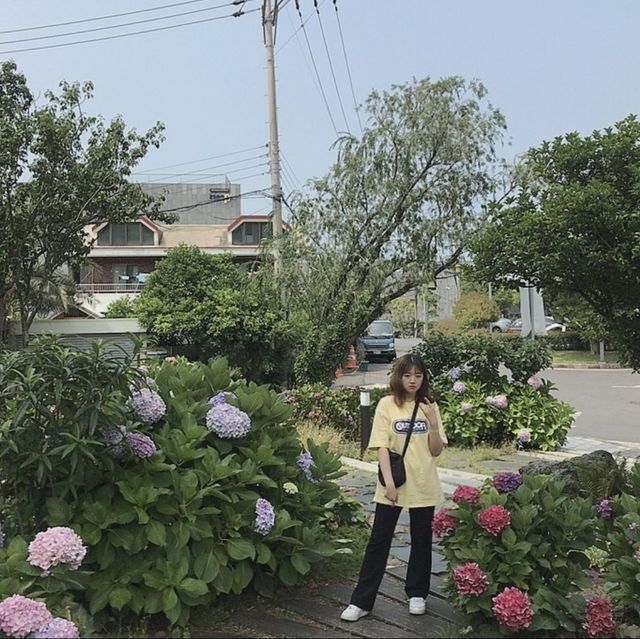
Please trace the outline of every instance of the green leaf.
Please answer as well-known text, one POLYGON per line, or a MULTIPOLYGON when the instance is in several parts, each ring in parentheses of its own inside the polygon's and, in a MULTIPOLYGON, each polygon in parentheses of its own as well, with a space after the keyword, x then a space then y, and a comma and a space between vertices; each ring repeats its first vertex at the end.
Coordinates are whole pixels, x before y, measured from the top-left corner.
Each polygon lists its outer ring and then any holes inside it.
POLYGON ((189 578, 184 578, 177 588, 190 596, 195 597, 207 594, 209 590, 207 584, 203 581, 199 579, 189 578))
POLYGON ((240 593, 248 586, 252 579, 254 574, 250 562, 245 560, 236 565, 233 570, 233 591, 238 594, 240 593))
POLYGON ((205 583, 209 583, 215 579, 219 573, 220 565, 215 556, 213 550, 209 550, 206 552, 200 553, 194 560, 193 568, 195 575, 205 583))
POLYGON ((229 539, 225 545, 226 550, 231 558, 237 560, 242 560, 248 558, 255 559, 256 553, 256 549, 253 543, 245 539, 229 539))
POLYGON ((166 546, 166 529, 164 525, 160 522, 156 520, 151 520, 146 526, 145 530, 146 534, 148 540, 155 545, 160 546, 166 546))
POLYGON ((132 595, 131 591, 127 588, 123 586, 115 586, 109 594, 108 601, 111 607, 117 610, 121 610, 131 599, 132 595))
POLYGON ((106 587, 103 589, 94 589, 89 592, 90 600, 90 613, 93 615, 105 608, 109 602, 110 589, 106 587))
POLYGON ((296 571, 303 575, 307 574, 311 568, 311 565, 307 559, 302 555, 298 553, 294 553, 290 559, 292 564, 296 571))
POLYGON ((162 605, 166 615, 167 611, 173 609, 178 603, 178 598, 175 589, 172 587, 166 587, 162 592, 162 605))

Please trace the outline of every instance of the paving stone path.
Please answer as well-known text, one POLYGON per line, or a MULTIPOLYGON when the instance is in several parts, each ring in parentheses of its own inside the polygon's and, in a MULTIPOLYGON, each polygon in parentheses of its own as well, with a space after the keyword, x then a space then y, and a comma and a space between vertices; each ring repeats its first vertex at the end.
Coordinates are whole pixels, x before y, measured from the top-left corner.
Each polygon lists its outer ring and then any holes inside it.
MULTIPOLYGON (((267 637, 300 638, 357 637, 366 638, 426 638, 448 636, 456 636, 456 629, 468 625, 462 615, 448 603, 443 587, 443 577, 447 566, 435 545, 431 593, 427 600, 427 613, 423 616, 409 616, 407 599, 404 589, 404 580, 409 552, 408 513, 402 512, 387 568, 374 609, 370 615, 355 623, 341 621, 340 614, 349 601, 357 575, 343 581, 308 585, 296 591, 291 590, 270 601, 255 598, 233 616, 233 623, 225 630, 192 627, 192 637, 239 637, 262 638, 267 637)), ((375 475, 365 471, 351 470, 339 481, 347 493, 360 501, 371 515, 374 507, 372 503, 375 475)))

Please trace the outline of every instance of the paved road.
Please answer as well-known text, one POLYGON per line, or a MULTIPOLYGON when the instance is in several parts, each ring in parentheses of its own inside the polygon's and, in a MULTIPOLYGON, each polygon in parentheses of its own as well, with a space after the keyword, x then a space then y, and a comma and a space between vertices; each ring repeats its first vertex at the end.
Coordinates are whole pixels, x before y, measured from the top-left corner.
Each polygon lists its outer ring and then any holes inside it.
MULTIPOLYGON (((578 414, 570 436, 636 444, 632 447, 640 447, 640 374, 633 374, 629 370, 611 369, 550 369, 542 373, 542 377, 550 379, 557 388, 555 395, 575 408, 578 414)), ((384 385, 388 384, 389 365, 385 363, 370 364, 367 373, 352 373, 336 381, 335 386, 350 385, 384 385)), ((420 340, 410 339, 397 339, 396 343, 399 356, 409 351, 420 340)))
POLYGON ((630 442, 640 445, 640 374, 633 374, 627 370, 609 369, 595 370, 555 369, 543 372, 542 377, 550 379, 557 388, 555 395, 560 399, 574 406, 579 414, 571 433, 572 436, 588 437, 617 442, 630 442))

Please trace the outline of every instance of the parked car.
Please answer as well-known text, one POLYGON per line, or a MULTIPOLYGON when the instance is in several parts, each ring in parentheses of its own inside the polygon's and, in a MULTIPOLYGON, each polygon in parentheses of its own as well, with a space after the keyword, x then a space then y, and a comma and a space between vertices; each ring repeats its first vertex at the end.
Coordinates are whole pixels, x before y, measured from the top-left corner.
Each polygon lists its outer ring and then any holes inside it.
POLYGON ((512 320, 504 317, 500 317, 497 321, 490 323, 489 327, 492 332, 506 332, 508 328, 511 324, 512 320))
MULTIPOLYGON (((549 333, 562 332, 566 332, 566 326, 555 321, 552 316, 545 316, 545 331, 548 335, 549 333)), ((522 329, 522 319, 517 319, 508 326, 506 332, 511 333, 520 333, 522 329)))
POLYGON ((374 320, 368 327, 364 335, 358 339, 359 346, 364 352, 366 359, 370 361, 374 358, 379 358, 384 359, 390 362, 396 358, 395 331, 392 322, 388 320, 374 320))

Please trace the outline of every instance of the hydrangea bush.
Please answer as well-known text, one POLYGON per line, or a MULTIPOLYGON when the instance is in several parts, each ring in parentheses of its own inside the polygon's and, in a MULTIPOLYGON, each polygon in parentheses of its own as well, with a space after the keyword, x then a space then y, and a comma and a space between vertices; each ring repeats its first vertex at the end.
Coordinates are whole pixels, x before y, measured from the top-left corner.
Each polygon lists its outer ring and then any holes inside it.
POLYGON ((561 628, 572 633, 579 631, 585 620, 585 601, 580 594, 580 588, 588 584, 584 570, 588 564, 583 551, 594 543, 594 508, 588 499, 570 499, 563 492, 563 485, 549 476, 520 476, 516 473, 502 473, 484 483, 479 491, 471 487, 459 487, 454 495, 455 509, 439 509, 434 518, 433 532, 442 538, 442 547, 450 568, 447 584, 453 603, 463 610, 477 627, 498 624, 501 633, 555 631, 561 628))
POLYGON ((14 419, 15 431, 0 432, 6 481, 4 499, 11 500, 11 489, 18 487, 28 494, 24 473, 37 489, 37 500, 10 501, 17 515, 11 532, 22 530, 33 535, 47 526, 64 527, 79 535, 86 550, 82 571, 72 571, 82 551, 70 535, 57 555, 41 541, 32 548, 33 566, 27 562, 25 569, 41 579, 43 570, 71 572, 79 587, 75 601, 86 604, 92 615, 106 608, 136 615, 163 613, 171 623, 184 625, 193 606, 209 605, 221 594, 239 593, 250 587, 265 595, 272 595, 278 585, 296 586, 311 569, 312 564, 339 551, 329 541, 329 528, 361 516, 359 506, 343 497, 335 481, 342 473, 339 458, 322 446, 300 441, 290 422, 292 408, 267 387, 232 380, 226 360, 190 364, 182 360, 157 366, 152 389, 145 371, 138 371, 130 358, 113 359, 100 349, 89 355, 50 342, 0 360, 1 421, 14 419), (74 390, 60 391, 61 365, 79 372, 80 363, 86 368, 67 383, 74 390), (19 362, 22 370, 37 370, 25 382, 15 369, 19 362), (51 365, 39 368, 29 364, 30 356, 39 366, 44 359, 51 365), (89 360, 101 375, 89 376, 89 360), (86 449, 77 451, 76 431, 86 449), (91 388, 98 380, 108 388, 91 388))

